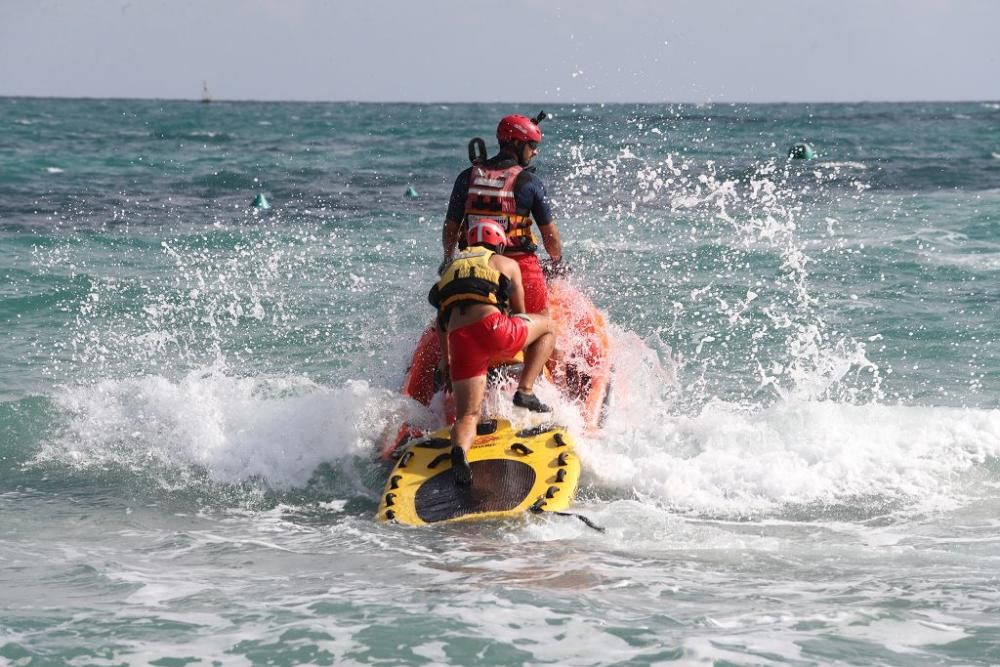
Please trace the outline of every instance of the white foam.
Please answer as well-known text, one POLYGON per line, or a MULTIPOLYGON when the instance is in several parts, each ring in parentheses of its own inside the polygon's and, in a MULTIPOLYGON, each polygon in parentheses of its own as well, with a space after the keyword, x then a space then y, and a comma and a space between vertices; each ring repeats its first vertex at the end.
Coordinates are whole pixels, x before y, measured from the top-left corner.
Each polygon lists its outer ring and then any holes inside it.
POLYGON ((68 420, 63 431, 44 446, 37 459, 56 460, 80 467, 100 467, 112 464, 140 470, 154 464, 176 467, 199 466, 215 481, 231 483, 260 478, 276 489, 303 486, 319 464, 358 455, 371 456, 376 436, 389 425, 420 411, 414 402, 359 382, 349 382, 340 387, 322 387, 303 377, 269 378, 245 378, 228 376, 222 368, 214 367, 191 372, 176 381, 156 375, 124 380, 104 380, 88 386, 63 388, 54 400, 68 420))
POLYGON ((868 166, 861 162, 849 161, 831 161, 829 162, 821 162, 816 166, 830 168, 837 170, 842 169, 868 170, 868 166))
POLYGON ((975 254, 961 253, 927 253, 922 256, 929 263, 944 265, 955 266, 974 271, 984 271, 992 272, 1000 269, 1000 252, 979 252, 975 254))
POLYGON ((765 409, 752 410, 718 400, 707 403, 696 416, 680 416, 651 412, 644 421, 617 414, 602 438, 586 440, 580 454, 590 472, 603 484, 637 493, 655 503, 677 509, 734 516, 776 511, 789 504, 857 503, 859 498, 879 498, 921 507, 953 507, 975 490, 967 489, 961 476, 989 458, 1000 456, 1000 411, 949 408, 838 404, 833 402, 789 399, 765 409))
MULTIPOLYGON (((901 654, 921 654, 925 648, 936 647, 953 643, 968 637, 969 633, 957 624, 958 619, 948 618, 949 624, 926 620, 902 620, 883 618, 879 619, 869 619, 864 623, 856 621, 851 628, 851 636, 885 646, 888 650, 901 654)), ((932 610, 929 615, 936 615, 932 610)))

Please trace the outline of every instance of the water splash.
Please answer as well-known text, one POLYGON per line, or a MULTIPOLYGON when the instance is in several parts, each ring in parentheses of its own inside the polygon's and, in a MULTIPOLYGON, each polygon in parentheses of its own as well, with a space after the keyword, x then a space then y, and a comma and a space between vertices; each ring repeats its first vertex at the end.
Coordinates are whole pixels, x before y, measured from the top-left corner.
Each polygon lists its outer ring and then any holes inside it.
POLYGON ((223 367, 215 366, 192 371, 176 382, 158 375, 124 380, 102 380, 92 385, 62 388, 53 399, 65 421, 39 450, 33 464, 56 463, 83 470, 114 468, 145 476, 153 472, 168 472, 179 488, 205 475, 209 481, 231 485, 259 479, 275 490, 304 487, 321 464, 374 456, 373 448, 378 434, 400 416, 416 412, 412 402, 361 382, 350 382, 340 387, 323 387, 303 377, 265 378, 230 377, 223 367))
POLYGON ((859 193, 867 187, 850 168, 836 162, 811 166, 807 171, 786 161, 770 160, 741 164, 699 161, 671 153, 663 131, 649 125, 648 119, 632 118, 626 123, 617 157, 573 141, 563 143, 559 154, 570 162, 562 176, 563 188, 571 193, 570 215, 583 219, 577 243, 586 254, 584 261, 598 265, 591 282, 595 292, 616 296, 612 314, 625 313, 624 324, 633 329, 657 334, 677 350, 688 405, 698 406, 717 397, 762 406, 787 397, 829 398, 856 403, 882 399, 880 368, 866 357, 865 343, 835 330, 823 317, 827 307, 810 283, 809 266, 815 262, 807 248, 819 253, 837 249, 837 221, 823 214, 823 200, 833 191, 859 193), (663 312, 662 302, 669 303, 669 321, 648 321, 646 311, 663 312), (600 192, 603 209, 590 206, 600 192), (621 264, 634 266, 634 271, 622 271, 621 264), (815 241, 826 234, 825 248, 815 241))

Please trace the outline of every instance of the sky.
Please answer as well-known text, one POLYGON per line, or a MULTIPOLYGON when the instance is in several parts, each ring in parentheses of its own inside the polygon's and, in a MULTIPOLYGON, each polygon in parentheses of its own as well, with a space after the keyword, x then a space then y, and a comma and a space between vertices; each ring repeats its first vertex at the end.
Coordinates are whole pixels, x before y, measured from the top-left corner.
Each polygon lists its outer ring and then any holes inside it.
POLYGON ((1000 0, 406 0, 0 0, 0 96, 26 96, 197 99, 205 81, 215 99, 446 102, 784 102, 1000 100, 1000 0))

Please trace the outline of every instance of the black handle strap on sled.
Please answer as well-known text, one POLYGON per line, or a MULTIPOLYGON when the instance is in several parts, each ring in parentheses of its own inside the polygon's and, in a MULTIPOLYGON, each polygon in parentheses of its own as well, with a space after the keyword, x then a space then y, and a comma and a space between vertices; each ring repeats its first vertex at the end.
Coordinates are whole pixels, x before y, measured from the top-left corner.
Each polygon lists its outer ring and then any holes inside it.
MULTIPOLYGON (((606 529, 600 526, 584 515, 575 513, 559 511, 546 511, 546 513, 566 517, 575 517, 589 527, 601 533, 605 533, 606 529)), ((541 513, 544 511, 545 499, 541 498, 528 509, 533 513, 541 513)))

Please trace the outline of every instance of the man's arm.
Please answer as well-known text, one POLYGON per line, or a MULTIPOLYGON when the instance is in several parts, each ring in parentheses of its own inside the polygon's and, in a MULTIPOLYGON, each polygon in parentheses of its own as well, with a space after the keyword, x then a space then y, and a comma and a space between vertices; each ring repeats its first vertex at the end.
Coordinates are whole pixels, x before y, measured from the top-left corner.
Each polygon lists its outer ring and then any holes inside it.
POLYGON ((460 228, 460 223, 446 218, 442 231, 443 258, 446 263, 452 259, 458 240, 460 228))
POLYGON ((469 179, 471 167, 460 173, 456 179, 452 189, 442 231, 443 265, 452 259, 460 234, 461 222, 464 218, 465 203, 468 195, 469 179))
POLYGON ((562 246, 560 234, 557 226, 554 221, 547 192, 542 181, 532 173, 528 173, 521 192, 523 200, 519 200, 519 204, 528 208, 540 232, 544 246, 553 263, 558 263, 562 258, 562 246))
POLYGON ((504 257, 495 254, 491 259, 491 263, 506 276, 510 282, 512 287, 509 302, 512 313, 525 313, 524 292, 520 267, 517 262, 512 259, 504 257))
POLYGON ((557 263, 561 261, 563 252, 560 234, 554 221, 548 224, 539 226, 544 247, 552 261, 557 263))
POLYGON ((437 332, 440 355, 436 370, 440 373, 440 381, 445 388, 451 389, 448 337, 447 331, 438 326, 436 328, 437 332))

